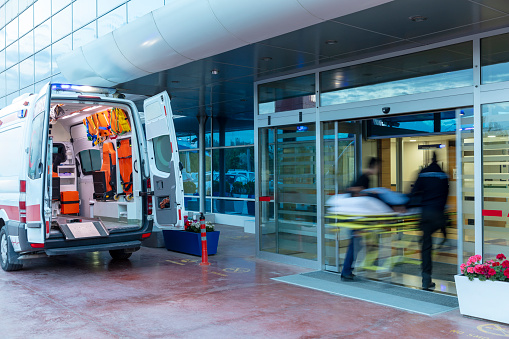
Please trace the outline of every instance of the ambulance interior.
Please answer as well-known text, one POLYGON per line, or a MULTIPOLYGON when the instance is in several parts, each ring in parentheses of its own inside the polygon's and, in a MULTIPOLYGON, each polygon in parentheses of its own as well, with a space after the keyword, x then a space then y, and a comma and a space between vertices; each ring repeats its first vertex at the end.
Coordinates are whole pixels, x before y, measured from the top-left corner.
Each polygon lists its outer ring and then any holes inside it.
POLYGON ((140 175, 136 175, 140 169, 138 147, 131 147, 138 144, 133 128, 130 108, 124 105, 113 106, 98 103, 86 104, 76 101, 51 102, 49 134, 52 139, 51 170, 52 227, 50 233, 50 237, 66 236, 67 225, 75 223, 93 222, 101 236, 105 236, 115 232, 124 232, 139 229, 142 225, 141 197, 132 194, 141 188, 140 175))

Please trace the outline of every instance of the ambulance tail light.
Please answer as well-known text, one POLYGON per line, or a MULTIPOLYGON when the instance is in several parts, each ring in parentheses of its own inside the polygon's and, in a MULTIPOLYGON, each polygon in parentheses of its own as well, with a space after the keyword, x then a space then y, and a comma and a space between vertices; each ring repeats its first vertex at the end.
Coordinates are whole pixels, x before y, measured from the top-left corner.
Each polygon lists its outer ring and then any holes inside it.
MULTIPOLYGON (((148 215, 152 215, 153 211, 153 199, 152 194, 151 196, 150 193, 147 196, 147 213, 148 215)), ((151 190, 151 182, 150 178, 146 180, 147 186, 147 192, 150 192, 151 190)))
POLYGON ((26 213, 26 181, 24 180, 20 180, 20 185, 19 206, 19 220, 22 224, 27 222, 26 213))

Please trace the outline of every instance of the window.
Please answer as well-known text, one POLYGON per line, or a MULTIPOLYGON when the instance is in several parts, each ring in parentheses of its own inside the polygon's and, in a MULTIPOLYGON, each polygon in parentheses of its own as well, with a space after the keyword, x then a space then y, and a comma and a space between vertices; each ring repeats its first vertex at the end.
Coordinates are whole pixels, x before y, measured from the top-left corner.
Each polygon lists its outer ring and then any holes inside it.
POLYGON ((312 74, 273 82, 259 85, 258 90, 259 114, 264 114, 287 111, 301 109, 312 108, 316 106, 315 85, 315 75, 312 74))
POLYGON ((100 170, 102 164, 101 159, 101 155, 99 150, 91 149, 89 150, 84 150, 79 153, 80 160, 82 172, 85 175, 91 175, 92 172, 100 170))
POLYGON ((170 140, 168 135, 163 135, 153 139, 153 144, 155 159, 156 166, 158 170, 168 173, 171 173, 171 168, 170 166, 172 158, 172 150, 170 144, 170 140))
POLYGON ((45 97, 41 97, 36 104, 36 110, 42 111, 34 118, 32 125, 32 131, 30 140, 29 157, 29 166, 28 177, 31 179, 39 179, 41 176, 43 167, 42 164, 42 146, 43 140, 42 136, 44 124, 44 109, 45 97))
POLYGON ((82 0, 78 0, 73 3, 73 29, 76 30, 84 25, 89 23, 96 18, 96 1, 82 0))
POLYGON ((481 84, 487 84, 505 81, 509 81, 509 49, 508 45, 509 41, 509 34, 504 34, 486 38, 481 40, 481 84))

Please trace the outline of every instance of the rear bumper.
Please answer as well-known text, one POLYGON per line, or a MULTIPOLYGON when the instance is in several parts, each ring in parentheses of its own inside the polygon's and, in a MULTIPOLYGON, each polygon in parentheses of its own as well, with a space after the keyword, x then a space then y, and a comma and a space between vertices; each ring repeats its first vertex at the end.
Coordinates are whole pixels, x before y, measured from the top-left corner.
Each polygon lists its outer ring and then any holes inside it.
POLYGON ((110 243, 104 244, 100 244, 81 246, 67 247, 46 249, 45 251, 48 256, 59 255, 65 255, 70 254, 90 252, 99 251, 104 251, 124 249, 130 248, 131 249, 139 249, 141 245, 141 241, 129 241, 127 242, 110 243))

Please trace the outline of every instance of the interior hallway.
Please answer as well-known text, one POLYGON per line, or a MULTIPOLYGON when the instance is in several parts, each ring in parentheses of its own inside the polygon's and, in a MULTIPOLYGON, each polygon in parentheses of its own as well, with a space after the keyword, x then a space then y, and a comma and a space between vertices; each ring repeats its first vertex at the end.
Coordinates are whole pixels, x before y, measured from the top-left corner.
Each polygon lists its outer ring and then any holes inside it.
POLYGON ((205 269, 198 265, 199 258, 160 249, 144 248, 134 254, 129 261, 120 262, 112 261, 107 253, 67 256, 39 259, 27 263, 22 271, 9 273, 0 270, 0 338, 276 338, 461 338, 465 337, 492 338, 509 335, 509 327, 501 325, 497 328, 486 321, 462 317, 457 309, 435 316, 425 316, 371 303, 277 282, 271 278, 306 272, 303 268, 255 259, 255 235, 244 233, 242 228, 218 225, 217 229, 221 231, 218 254, 210 258, 212 265, 205 269))

